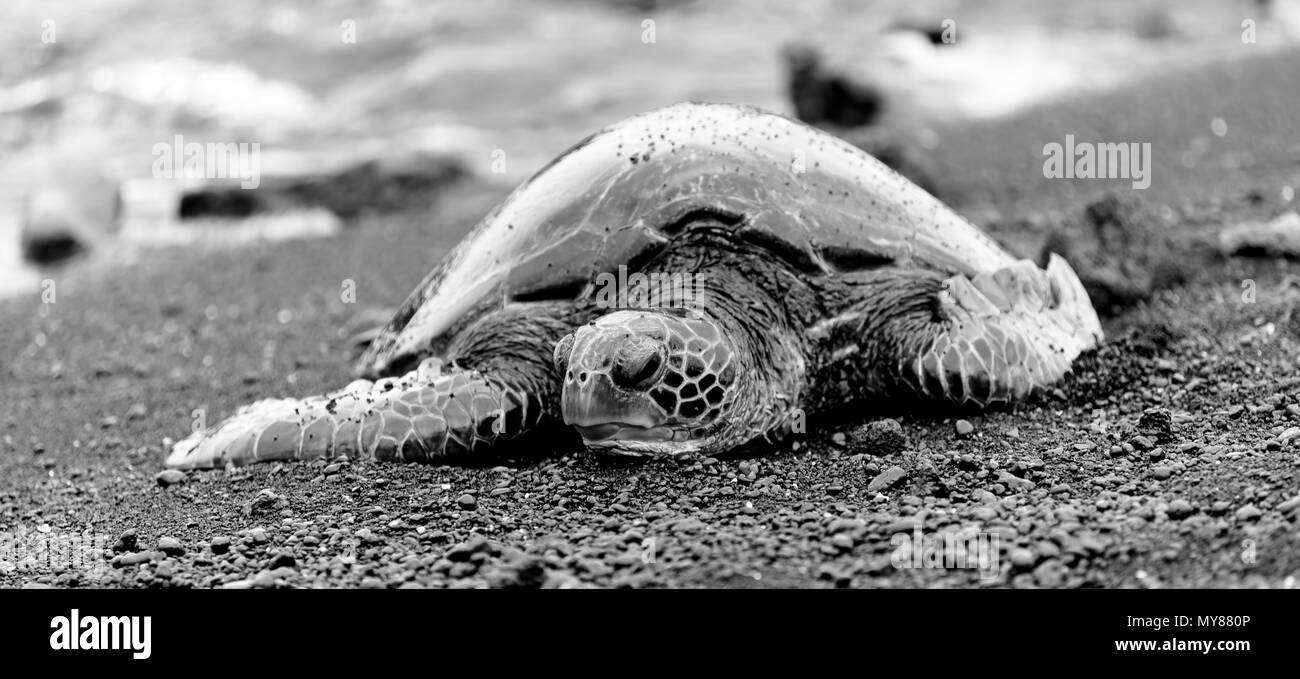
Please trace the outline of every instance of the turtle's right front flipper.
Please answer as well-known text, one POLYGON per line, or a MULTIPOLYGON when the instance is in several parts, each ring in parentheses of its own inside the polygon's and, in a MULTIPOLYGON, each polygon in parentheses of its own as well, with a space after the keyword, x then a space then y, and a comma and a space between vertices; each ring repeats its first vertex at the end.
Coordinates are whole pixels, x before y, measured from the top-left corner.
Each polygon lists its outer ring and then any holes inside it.
POLYGON ((464 462, 467 458, 514 453, 527 435, 546 432, 556 436, 554 443, 575 445, 575 434, 561 424, 557 407, 560 384, 551 361, 555 341, 591 316, 590 310, 573 304, 530 303, 511 305, 484 317, 463 332, 449 352, 455 364, 445 366, 439 358, 427 358, 403 377, 356 381, 339 392, 302 399, 267 399, 244 407, 216 426, 194 433, 173 446, 165 464, 178 468, 200 468, 268 461, 342 456, 437 463, 464 462))
POLYGON ((195 433, 175 445, 165 463, 174 468, 202 468, 264 461, 340 457, 429 462, 451 462, 495 449, 555 419, 552 405, 525 385, 518 385, 468 369, 432 376, 426 362, 422 368, 397 379, 387 378, 373 383, 361 379, 339 392, 305 399, 268 399, 248 405, 215 427, 195 433))

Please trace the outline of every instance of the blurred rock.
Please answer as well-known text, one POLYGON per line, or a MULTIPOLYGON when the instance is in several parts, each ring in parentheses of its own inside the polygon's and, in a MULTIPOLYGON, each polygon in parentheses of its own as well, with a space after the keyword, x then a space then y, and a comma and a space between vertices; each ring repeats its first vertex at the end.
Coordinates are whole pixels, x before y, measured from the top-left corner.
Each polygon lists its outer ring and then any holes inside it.
POLYGON ((844 127, 855 127, 869 125, 878 119, 885 105, 884 96, 877 87, 850 78, 824 65, 822 55, 812 47, 797 44, 787 46, 784 51, 790 95, 797 118, 811 124, 829 124, 844 127))
POLYGON ((1225 256, 1273 256, 1300 257, 1300 214, 1292 211, 1283 214, 1268 222, 1248 222, 1225 228, 1219 235, 1219 249, 1225 256))
POLYGON ((321 207, 344 219, 351 219, 368 213, 377 214, 430 208, 439 189, 468 175, 468 171, 460 161, 446 156, 418 151, 411 152, 361 161, 329 175, 264 178, 258 189, 244 189, 234 185, 214 185, 185 192, 180 198, 179 215, 181 219, 208 217, 244 218, 254 214, 299 208, 321 207))
POLYGON ((1049 233, 1040 255, 1040 263, 1045 265, 1049 254, 1054 252, 1067 259, 1075 269, 1099 314, 1112 315, 1149 298, 1155 292, 1181 284, 1195 255, 1188 246, 1179 244, 1169 237, 1155 208, 1131 194, 1112 193, 1086 206, 1081 224, 1068 224, 1049 233))
POLYGON ((60 262, 99 245, 115 230, 119 208, 116 183, 93 166, 92 158, 66 159, 66 163, 51 162, 51 171, 42 176, 24 198, 20 234, 20 245, 24 258, 37 264, 46 265, 60 262), (59 164, 67 168, 58 172, 59 164))

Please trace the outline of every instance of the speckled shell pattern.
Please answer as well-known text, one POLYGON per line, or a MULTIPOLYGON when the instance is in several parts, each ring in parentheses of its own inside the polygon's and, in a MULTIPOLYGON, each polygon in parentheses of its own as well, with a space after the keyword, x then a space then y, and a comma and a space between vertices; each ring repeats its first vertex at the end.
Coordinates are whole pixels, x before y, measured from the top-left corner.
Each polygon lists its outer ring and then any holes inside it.
POLYGON ((936 199, 871 156, 840 139, 780 115, 737 105, 684 103, 629 118, 583 140, 533 176, 484 219, 416 289, 362 359, 360 368, 366 374, 388 374, 396 366, 410 366, 471 313, 486 313, 513 300, 583 294, 597 274, 646 261, 697 215, 707 214, 734 223, 738 237, 775 245, 801 260, 810 274, 828 273, 864 258, 970 276, 1012 265, 1016 260, 987 236, 936 199))

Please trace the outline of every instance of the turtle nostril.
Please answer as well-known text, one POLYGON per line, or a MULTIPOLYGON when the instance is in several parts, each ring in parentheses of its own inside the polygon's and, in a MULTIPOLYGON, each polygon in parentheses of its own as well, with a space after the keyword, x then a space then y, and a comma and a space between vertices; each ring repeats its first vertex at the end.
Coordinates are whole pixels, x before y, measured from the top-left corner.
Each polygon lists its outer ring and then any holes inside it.
POLYGON ((653 385, 665 361, 664 353, 661 347, 645 343, 636 343, 630 346, 625 346, 615 359, 611 372, 611 377, 614 383, 622 388, 644 390, 653 385))

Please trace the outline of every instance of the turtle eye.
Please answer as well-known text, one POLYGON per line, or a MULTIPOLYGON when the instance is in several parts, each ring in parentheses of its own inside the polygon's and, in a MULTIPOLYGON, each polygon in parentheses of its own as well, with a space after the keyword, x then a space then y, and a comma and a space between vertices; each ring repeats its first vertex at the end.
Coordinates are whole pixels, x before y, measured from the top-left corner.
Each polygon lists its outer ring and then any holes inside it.
POLYGON ((563 374, 567 369, 569 358, 573 348, 574 342, 574 338, 573 334, 567 334, 555 345, 553 356, 553 361, 556 368, 559 373, 563 374))

